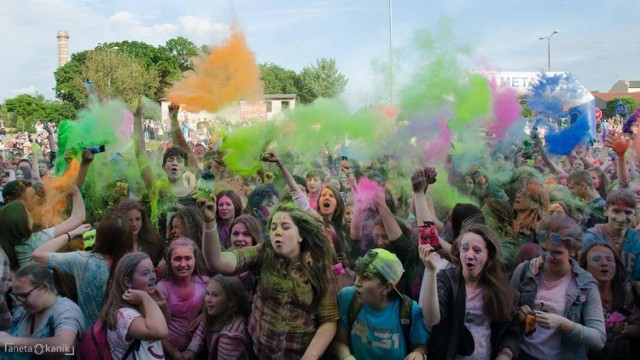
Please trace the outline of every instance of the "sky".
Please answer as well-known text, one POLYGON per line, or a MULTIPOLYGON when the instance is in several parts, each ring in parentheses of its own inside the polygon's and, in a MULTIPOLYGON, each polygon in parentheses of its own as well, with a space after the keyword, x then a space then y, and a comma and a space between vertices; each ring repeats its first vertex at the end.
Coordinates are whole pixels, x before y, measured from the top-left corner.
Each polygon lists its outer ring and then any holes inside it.
MULTIPOLYGON (((39 93, 50 99, 54 98, 54 72, 57 66, 57 31, 64 30, 70 34, 69 49, 71 53, 93 48, 99 43, 127 40, 159 45, 176 36, 184 36, 198 45, 220 43, 228 33, 230 26, 236 18, 259 62, 270 62, 298 71, 323 57, 336 59, 339 69, 350 80, 342 97, 351 104, 367 104, 380 94, 380 69, 372 64, 389 60, 389 0, 327 0, 311 1, 289 0, 103 0, 1 0, 0 31, 5 34, 0 45, 0 101, 24 93, 39 93)), ((470 68, 479 70, 514 71, 543 71, 547 65, 547 41, 538 39, 558 30, 551 43, 552 70, 570 72, 588 89, 606 92, 618 80, 640 80, 640 43, 636 34, 640 0, 576 1, 538 0, 534 1, 456 0, 392 0, 394 48, 410 45, 413 34, 422 28, 436 33, 444 18, 454 28, 457 41, 470 49, 470 68)))

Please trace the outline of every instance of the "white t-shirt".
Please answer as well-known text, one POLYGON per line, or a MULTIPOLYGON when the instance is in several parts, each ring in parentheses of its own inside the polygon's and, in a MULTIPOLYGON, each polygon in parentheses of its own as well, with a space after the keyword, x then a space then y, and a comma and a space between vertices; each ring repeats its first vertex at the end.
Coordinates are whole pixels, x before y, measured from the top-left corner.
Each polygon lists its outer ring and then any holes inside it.
MULTIPOLYGON (((123 359, 125 353, 129 346, 133 342, 133 338, 127 342, 126 337, 131 323, 137 318, 142 316, 137 310, 129 308, 120 308, 117 313, 116 317, 117 323, 115 330, 108 329, 107 334, 107 338, 111 353, 112 359, 123 359)), ((141 360, 150 360, 165 359, 161 341, 142 341, 139 350, 135 352, 136 359, 141 360)), ((129 358, 134 359, 130 355, 129 358)))
POLYGON ((485 313, 484 306, 484 287, 474 290, 466 286, 465 326, 471 333, 473 337, 475 346, 473 354, 465 357, 457 355, 456 359, 490 360, 491 356, 491 317, 485 313))
MULTIPOLYGON (((539 282, 533 310, 538 310, 563 316, 565 311, 566 303, 566 295, 569 285, 573 279, 573 272, 571 272, 563 278, 554 282, 546 281, 543 275, 539 282)), ((533 334, 524 337, 521 348, 530 355, 540 359, 560 359, 561 341, 562 337, 559 329, 545 329, 536 324, 536 330, 533 334)))

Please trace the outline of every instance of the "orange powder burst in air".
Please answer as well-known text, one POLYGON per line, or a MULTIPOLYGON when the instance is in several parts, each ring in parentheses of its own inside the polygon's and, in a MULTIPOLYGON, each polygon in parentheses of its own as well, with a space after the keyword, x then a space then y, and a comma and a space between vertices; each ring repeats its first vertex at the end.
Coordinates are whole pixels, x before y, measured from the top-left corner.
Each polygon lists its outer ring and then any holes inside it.
POLYGON ((189 112, 196 112, 203 111, 216 112, 226 105, 239 100, 259 100, 263 93, 263 85, 260 79, 260 72, 253 53, 248 49, 245 38, 238 28, 233 26, 230 37, 226 42, 216 47, 212 47, 209 55, 204 54, 201 58, 194 59, 194 70, 186 73, 184 79, 176 83, 168 95, 168 100, 175 104, 179 104, 189 112))

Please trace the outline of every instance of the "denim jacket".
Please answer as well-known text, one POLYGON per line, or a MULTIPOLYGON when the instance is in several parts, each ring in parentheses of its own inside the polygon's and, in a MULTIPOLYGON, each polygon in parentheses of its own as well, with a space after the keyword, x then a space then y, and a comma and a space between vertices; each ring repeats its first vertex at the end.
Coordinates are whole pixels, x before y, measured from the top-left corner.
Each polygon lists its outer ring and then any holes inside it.
MULTIPOLYGON (((562 335, 561 346, 561 359, 587 359, 587 347, 598 350, 604 347, 606 339, 606 334, 602 306, 596 281, 589 272, 581 268, 575 260, 570 259, 572 269, 574 277, 567 290, 564 317, 574 322, 574 329, 570 333, 562 335)), ((511 280, 511 285, 520 295, 518 306, 527 305, 533 309, 538 286, 536 280, 540 281, 542 277, 542 267, 544 263, 541 257, 520 264, 516 269, 511 280)))

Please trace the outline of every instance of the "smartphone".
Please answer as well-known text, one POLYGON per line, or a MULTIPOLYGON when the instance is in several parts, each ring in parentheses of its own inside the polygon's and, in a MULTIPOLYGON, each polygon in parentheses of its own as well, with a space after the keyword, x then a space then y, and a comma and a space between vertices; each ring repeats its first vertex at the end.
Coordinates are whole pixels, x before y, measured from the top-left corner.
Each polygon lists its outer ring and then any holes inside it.
POLYGON ((424 224, 418 227, 419 241, 419 245, 428 245, 432 246, 436 250, 441 248, 440 241, 435 223, 430 221, 425 221, 424 224))
POLYGON ((101 153, 105 151, 105 145, 95 145, 97 146, 92 146, 85 149, 89 150, 92 153, 94 154, 101 153))

